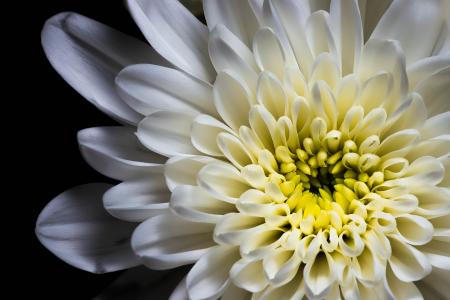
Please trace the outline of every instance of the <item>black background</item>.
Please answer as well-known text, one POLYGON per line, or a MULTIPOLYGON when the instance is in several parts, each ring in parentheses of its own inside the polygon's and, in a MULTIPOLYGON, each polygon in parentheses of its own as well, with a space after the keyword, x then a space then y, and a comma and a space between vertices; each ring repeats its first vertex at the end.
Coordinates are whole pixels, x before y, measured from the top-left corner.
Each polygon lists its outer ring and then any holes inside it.
POLYGON ((31 213, 26 222, 26 234, 32 245, 27 246, 25 265, 20 271, 19 281, 24 283, 23 288, 35 299, 91 299, 97 295, 117 277, 121 272, 99 275, 91 274, 69 266, 45 249, 38 241, 34 234, 35 222, 39 213, 50 200, 65 190, 77 185, 92 182, 112 182, 88 166, 83 160, 79 152, 76 137, 77 132, 84 128, 99 126, 115 125, 116 123, 98 110, 75 91, 52 69, 45 56, 40 43, 40 32, 46 19, 60 12, 73 11, 97 20, 129 34, 142 38, 138 30, 121 0, 47 0, 45 1, 32 1, 26 4, 26 28, 19 37, 24 43, 25 55, 21 57, 27 68, 21 70, 20 77, 26 84, 20 87, 17 103, 21 106, 15 109, 25 110, 26 117, 21 120, 28 131, 22 133, 21 157, 27 172, 19 177, 23 182, 22 188, 26 187, 26 204, 31 213))

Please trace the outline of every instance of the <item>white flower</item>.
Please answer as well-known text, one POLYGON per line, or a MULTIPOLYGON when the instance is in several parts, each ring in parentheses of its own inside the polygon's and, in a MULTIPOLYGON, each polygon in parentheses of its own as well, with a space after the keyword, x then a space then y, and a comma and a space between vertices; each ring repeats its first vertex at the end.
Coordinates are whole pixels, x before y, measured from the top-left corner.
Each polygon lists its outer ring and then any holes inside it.
POLYGON ((207 0, 203 2, 207 28, 175 0, 128 0, 129 10, 152 47, 80 15, 65 12, 50 19, 43 30, 43 45, 51 64, 71 85, 96 106, 127 126, 91 128, 81 131, 78 137, 83 156, 98 172, 123 182, 113 187, 102 184, 83 185, 61 194, 44 209, 37 223, 37 233, 42 243, 59 257, 78 268, 94 272, 107 272, 142 264, 157 270, 195 263, 173 294, 171 299, 303 299, 411 299, 448 297, 450 270, 450 6, 448 0, 338 1, 268 0, 207 0), (100 198, 107 212, 125 222, 110 217, 103 209, 100 198))

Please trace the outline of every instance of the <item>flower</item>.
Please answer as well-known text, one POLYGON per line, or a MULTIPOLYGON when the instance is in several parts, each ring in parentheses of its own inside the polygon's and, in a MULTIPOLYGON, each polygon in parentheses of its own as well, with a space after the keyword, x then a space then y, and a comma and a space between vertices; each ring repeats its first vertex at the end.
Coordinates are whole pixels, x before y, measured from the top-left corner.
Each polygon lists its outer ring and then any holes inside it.
POLYGON ((37 234, 43 244, 58 256, 76 267, 95 272, 107 272, 142 264, 157 270, 195 263, 171 297, 196 299, 319 299, 420 299, 422 294, 445 298, 450 268, 450 98, 450 3, 445 0, 407 0, 381 1, 331 0, 329 8, 326 1, 277 0, 253 1, 208 0, 203 3, 207 27, 197 20, 176 0, 128 0, 130 12, 152 47, 75 13, 62 13, 50 19, 43 30, 43 45, 50 62, 61 75, 89 101, 126 126, 91 128, 78 133, 81 151, 88 162, 101 173, 123 182, 113 187, 102 184, 83 185, 61 194, 44 209, 37 222, 37 234))

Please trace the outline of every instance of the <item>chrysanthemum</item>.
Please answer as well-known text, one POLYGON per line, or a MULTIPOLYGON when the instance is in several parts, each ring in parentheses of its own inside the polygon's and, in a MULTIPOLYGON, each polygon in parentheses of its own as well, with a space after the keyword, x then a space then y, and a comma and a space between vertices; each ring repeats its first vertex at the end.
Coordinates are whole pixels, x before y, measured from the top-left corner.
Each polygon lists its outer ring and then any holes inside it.
POLYGON ((450 4, 448 0, 341 1, 269 0, 204 0, 206 27, 176 0, 128 0, 128 8, 151 46, 74 13, 61 13, 47 21, 42 34, 43 46, 52 65, 81 95, 125 126, 83 129, 77 136, 83 156, 98 172, 123 182, 113 187, 103 184, 82 185, 60 195, 45 208, 37 222, 37 236, 50 251, 74 266, 93 272, 109 272, 141 264, 157 270, 195 264, 173 294, 171 299, 325 299, 422 299, 422 293, 431 299, 449 296, 450 238, 450 4))

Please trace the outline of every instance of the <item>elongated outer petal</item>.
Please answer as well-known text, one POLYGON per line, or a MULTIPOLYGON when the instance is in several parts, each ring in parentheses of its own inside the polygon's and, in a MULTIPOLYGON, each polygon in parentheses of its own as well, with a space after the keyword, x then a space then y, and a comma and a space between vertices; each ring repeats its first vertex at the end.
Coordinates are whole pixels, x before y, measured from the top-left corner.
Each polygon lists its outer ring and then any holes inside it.
POLYGON ((231 267, 239 258, 239 252, 238 247, 228 246, 218 246, 211 249, 197 261, 188 274, 186 282, 190 299, 197 300, 211 300, 216 299, 223 294, 229 282, 229 272, 231 267))
POLYGON ((234 205, 217 199, 211 196, 205 191, 198 186, 181 185, 176 187, 171 196, 170 202, 170 206, 173 212, 183 218, 194 222, 217 223, 225 214, 236 211, 234 205))
POLYGON ((194 148, 191 142, 190 135, 191 128, 195 115, 188 113, 162 111, 158 111, 153 113, 140 122, 137 131, 137 136, 143 145, 152 150, 162 155, 169 157, 177 155, 195 155, 200 153, 194 148))
POLYGON ((393 111, 403 101, 407 94, 408 90, 408 80, 406 72, 406 64, 403 50, 398 42, 393 40, 384 40, 372 38, 364 45, 357 73, 362 83, 372 76, 382 71, 393 74, 394 82, 393 90, 384 108, 389 112, 393 111))
POLYGON ((435 73, 445 68, 450 66, 450 54, 443 55, 437 56, 427 57, 415 62, 408 66, 407 70, 410 90, 414 90, 420 82, 435 73))
POLYGON ((388 294, 392 299, 405 300, 422 300, 424 299, 421 293, 417 287, 413 282, 405 282, 400 280, 395 276, 390 267, 388 267, 386 271, 385 286, 388 294))
POLYGON ((420 251, 414 247, 405 243, 396 237, 392 235, 389 239, 392 247, 392 255, 389 259, 389 264, 392 269, 395 276, 401 280, 406 282, 415 281, 423 278, 431 272, 431 265, 427 257, 420 251))
POLYGON ((398 0, 393 2, 381 19, 372 34, 371 38, 388 39, 398 40, 405 52, 406 60, 408 64, 422 58, 430 56, 437 41, 446 17, 447 10, 450 9, 448 0, 432 0, 428 1, 414 0, 398 0))
POLYGON ((138 264, 138 260, 133 253, 130 243, 131 234, 135 228, 135 224, 121 221, 111 216, 104 210, 101 198, 104 192, 112 186, 106 184, 94 183, 79 186, 66 191, 56 197, 43 209, 36 222, 36 234, 41 243, 49 250, 67 263, 83 270, 95 273, 106 273, 132 267, 138 264))
POLYGON ((147 150, 141 145, 136 137, 132 128, 118 127, 101 127, 85 129, 78 132, 78 141, 82 155, 89 164, 99 172, 109 177, 120 180, 125 180, 133 178, 151 175, 151 174, 161 172, 165 158, 157 154, 147 150))
POLYGON ((122 68, 130 64, 143 63, 158 63, 165 64, 163 60, 146 44, 98 22, 74 13, 61 13, 47 20, 42 31, 42 44, 46 55, 52 65, 59 74, 76 90, 84 97, 102 111, 121 122, 132 124, 136 124, 142 117, 123 102, 117 94, 114 87, 114 78, 122 68))
POLYGON ((253 54, 249 48, 222 24, 218 24, 211 32, 209 38, 208 47, 212 63, 217 72, 220 72, 228 69, 233 70, 238 77, 246 83, 250 90, 254 90, 256 85, 258 67, 257 66, 253 54))
POLYGON ((218 0, 207 0, 203 2, 204 13, 209 30, 213 30, 216 25, 222 24, 226 27, 244 43, 249 47, 251 46, 254 34, 258 28, 258 20, 248 0, 230 0, 226 1, 218 0))
POLYGON ((126 67, 120 72, 115 80, 117 87, 119 93, 126 103, 143 115, 148 115, 158 110, 179 111, 185 111, 195 113, 206 113, 212 115, 217 115, 212 100, 212 86, 209 84, 181 71, 161 66, 148 64, 139 64, 126 67))
POLYGON ((425 79, 416 87, 415 91, 421 95, 427 107, 428 111, 430 117, 450 110, 450 101, 448 101, 448 96, 450 92, 450 66, 449 66, 433 74, 425 79))
POLYGON ((140 259, 143 264, 153 269, 168 269, 183 265, 194 263, 211 247, 215 245, 212 239, 212 225, 204 223, 195 223, 184 220, 171 213, 159 215, 149 219, 138 226, 133 234, 131 242, 133 249, 140 259))
POLYGON ((168 0, 164 1, 154 0, 127 0, 127 4, 132 16, 146 38, 155 50, 165 58, 177 67, 193 75, 202 80, 209 82, 213 80, 215 73, 208 56, 207 46, 208 34, 208 29, 198 20, 180 3, 176 0, 168 0))
POLYGON ((141 222, 149 218, 168 211, 169 206, 170 192, 167 188, 162 172, 146 177, 125 181, 108 190, 103 197, 104 208, 113 216, 126 221, 141 222))
POLYGON ((337 46, 338 53, 342 70, 342 76, 353 72, 355 66, 357 66, 361 52, 363 43, 363 32, 361 16, 357 0, 341 0, 337 1, 331 1, 330 15, 333 31, 337 46))
POLYGON ((416 282, 416 284, 420 290, 423 295, 425 299, 436 299, 443 300, 448 297, 448 291, 450 284, 450 270, 446 270, 434 268, 431 274, 420 281, 416 282))
POLYGON ((230 277, 235 285, 253 293, 259 292, 263 290, 268 284, 268 282, 264 275, 264 272, 261 260, 255 261, 251 261, 244 259, 240 259, 233 265, 230 271, 230 277))

